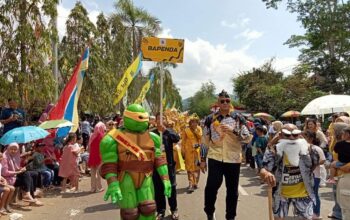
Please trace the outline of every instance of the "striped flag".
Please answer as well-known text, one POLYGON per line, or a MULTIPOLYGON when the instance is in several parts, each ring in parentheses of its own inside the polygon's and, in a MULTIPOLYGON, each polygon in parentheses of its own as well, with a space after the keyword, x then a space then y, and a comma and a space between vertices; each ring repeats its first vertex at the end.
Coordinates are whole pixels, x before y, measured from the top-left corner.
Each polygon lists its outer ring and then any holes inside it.
POLYGON ((82 87, 84 76, 85 78, 85 72, 88 68, 89 54, 89 48, 86 48, 83 54, 78 63, 75 67, 72 75, 69 81, 66 85, 61 94, 57 103, 49 113, 49 120, 64 119, 72 122, 74 125, 71 127, 60 128, 56 134, 60 137, 66 136, 70 132, 75 132, 79 126, 78 103, 79 98, 82 87))

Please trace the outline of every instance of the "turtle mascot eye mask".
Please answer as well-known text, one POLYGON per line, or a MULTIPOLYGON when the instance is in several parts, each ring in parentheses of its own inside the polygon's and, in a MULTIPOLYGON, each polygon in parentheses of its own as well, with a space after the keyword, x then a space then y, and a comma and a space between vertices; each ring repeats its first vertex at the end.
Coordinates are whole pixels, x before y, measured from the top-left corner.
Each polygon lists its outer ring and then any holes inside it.
POLYGON ((134 132, 143 132, 147 130, 149 125, 149 114, 145 111, 143 107, 137 104, 132 104, 125 110, 123 118, 124 123, 124 127, 128 130, 134 132))

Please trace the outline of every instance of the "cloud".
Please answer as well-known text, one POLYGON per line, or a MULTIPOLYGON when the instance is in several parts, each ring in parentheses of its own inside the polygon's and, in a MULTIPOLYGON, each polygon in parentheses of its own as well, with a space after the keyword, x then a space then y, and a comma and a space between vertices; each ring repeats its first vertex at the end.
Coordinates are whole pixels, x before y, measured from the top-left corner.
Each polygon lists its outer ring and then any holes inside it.
POLYGON ((237 38, 242 37, 246 39, 247 40, 255 40, 263 36, 264 33, 262 32, 260 32, 256 30, 252 30, 248 28, 248 29, 245 30, 235 37, 237 38))
POLYGON ((237 24, 233 22, 231 23, 227 22, 229 21, 223 20, 220 22, 221 26, 231 28, 236 28, 239 26, 237 24))
POLYGON ((240 15, 236 22, 230 22, 226 20, 221 20, 220 24, 221 26, 233 29, 238 28, 244 28, 249 24, 251 19, 242 15, 240 15))
MULTIPOLYGON (((254 67, 258 67, 271 58, 259 59, 250 54, 244 49, 244 45, 241 49, 235 50, 230 50, 225 45, 221 44, 214 45, 207 41, 200 38, 195 40, 185 39, 185 47, 184 62, 183 64, 179 64, 177 68, 171 70, 174 81, 177 87, 179 87, 182 98, 187 98, 193 96, 200 88, 202 83, 212 81, 215 85, 218 92, 224 89, 231 93, 233 89, 233 85, 231 79, 235 76, 244 71, 250 70, 254 67)), ((297 64, 297 59, 293 57, 286 57, 282 58, 275 58, 274 66, 277 70, 282 69, 291 71, 291 68, 297 64)))
MULTIPOLYGON (((268 61, 272 57, 267 57, 263 59, 259 59, 248 53, 248 49, 251 43, 250 41, 239 49, 235 50, 228 49, 225 44, 219 44, 215 45, 207 41, 200 38, 194 39, 196 40, 185 39, 185 44, 184 63, 180 64, 174 69, 170 69, 174 81, 177 87, 180 88, 180 93, 183 99, 193 96, 200 88, 203 83, 210 81, 214 83, 218 92, 224 89, 231 93, 233 89, 232 78, 242 72, 250 70, 254 67, 258 67, 268 61)), ((273 66, 278 70, 290 74, 293 67, 298 63, 296 57, 283 57, 274 59, 273 66)), ((152 67, 156 64, 152 62, 143 62, 143 73, 147 74, 152 67)), ((157 37, 172 38, 171 29, 165 28, 157 37)))

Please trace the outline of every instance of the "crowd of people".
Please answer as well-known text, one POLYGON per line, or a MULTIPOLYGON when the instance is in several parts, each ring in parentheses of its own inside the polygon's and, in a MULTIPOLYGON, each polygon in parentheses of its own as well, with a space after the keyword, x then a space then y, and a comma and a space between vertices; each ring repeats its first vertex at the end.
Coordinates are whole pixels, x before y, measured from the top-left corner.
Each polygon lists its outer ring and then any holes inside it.
MULTIPOLYGON (((163 152, 166 158, 172 193, 168 199, 172 220, 180 219, 180 212, 177 207, 176 182, 176 173, 182 169, 180 165, 183 159, 188 178, 187 192, 191 195, 198 187, 201 172, 208 172, 204 194, 205 201, 204 208, 208 220, 215 219, 215 205, 217 193, 225 177, 226 189, 226 219, 231 220, 236 218, 240 169, 243 164, 251 168, 261 177, 260 183, 272 187, 273 203, 272 208, 275 219, 284 219, 288 214, 290 205, 294 206, 294 214, 304 219, 321 219, 321 202, 318 189, 327 185, 333 188, 335 206, 329 216, 336 219, 348 219, 350 211, 348 205, 343 204, 346 199, 340 197, 339 191, 349 183, 345 181, 350 170, 350 119, 348 113, 334 113, 329 127, 324 129, 317 118, 306 118, 304 124, 295 124, 278 121, 270 121, 264 118, 252 118, 233 111, 230 96, 224 90, 217 96, 219 109, 201 120, 195 114, 186 116, 185 124, 178 126, 179 120, 166 114, 162 116, 158 114, 149 117, 149 131, 158 134, 162 133, 163 152)), ((79 180, 82 175, 91 175, 91 194, 104 191, 99 171, 101 164, 100 144, 104 136, 113 129, 123 127, 123 118, 118 114, 113 118, 103 120, 99 117, 89 118, 84 114, 77 132, 68 134, 66 138, 57 138, 54 129, 49 131, 50 135, 44 139, 25 144, 12 143, 3 147, 0 156, 0 190, 1 194, 0 215, 5 215, 12 212, 11 204, 16 204, 18 198, 35 206, 45 205, 40 201, 41 193, 54 189, 59 189, 61 193, 72 193, 81 192, 79 188, 79 180)), ((26 113, 18 108, 15 100, 8 99, 8 108, 2 110, 0 120, 4 134, 12 129, 26 124, 26 113)), ((157 172, 153 172, 157 220, 165 218, 166 200, 162 179, 157 172)), ((40 123, 46 120, 45 115, 40 118, 40 123)))

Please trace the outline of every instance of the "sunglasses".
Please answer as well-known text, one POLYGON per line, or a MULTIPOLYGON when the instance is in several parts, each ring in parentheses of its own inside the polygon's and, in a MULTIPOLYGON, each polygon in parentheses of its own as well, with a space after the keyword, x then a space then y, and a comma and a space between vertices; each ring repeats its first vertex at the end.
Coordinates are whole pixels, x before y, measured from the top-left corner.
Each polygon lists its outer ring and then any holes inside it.
POLYGON ((222 104, 226 103, 230 103, 232 101, 229 99, 224 99, 220 100, 220 103, 222 104))
POLYGON ((283 134, 284 136, 288 138, 292 136, 294 137, 298 137, 300 135, 298 134, 283 134))

